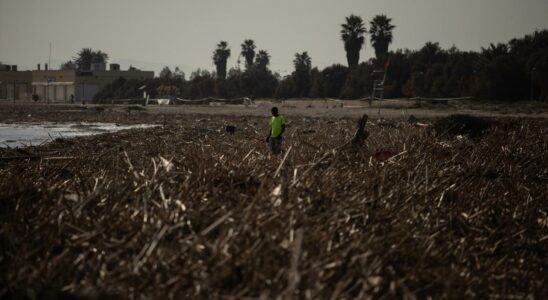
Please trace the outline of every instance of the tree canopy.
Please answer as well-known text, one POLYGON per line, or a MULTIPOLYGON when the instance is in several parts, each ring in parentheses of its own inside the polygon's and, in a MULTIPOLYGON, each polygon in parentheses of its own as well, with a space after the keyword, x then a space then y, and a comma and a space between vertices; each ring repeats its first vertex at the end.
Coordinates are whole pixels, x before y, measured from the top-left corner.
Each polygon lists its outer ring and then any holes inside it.
POLYGON ((254 41, 250 39, 246 39, 241 45, 241 54, 245 59, 245 64, 246 68, 250 68, 254 65, 253 64, 255 56, 255 51, 256 47, 254 41))
POLYGON ((352 14, 346 18, 346 23, 342 24, 341 37, 344 44, 344 48, 346 52, 347 60, 349 67, 354 67, 358 65, 359 61, 359 54, 364 43, 364 39, 366 32, 366 28, 361 17, 352 14))
MULTIPOLYGON (((366 32, 363 20, 358 16, 350 15, 342 26, 341 37, 344 42, 349 67, 337 64, 320 69, 313 66, 312 59, 307 51, 295 53, 292 62, 295 70, 283 77, 269 69, 272 56, 265 50, 256 51, 254 40, 245 40, 241 45, 241 54, 246 60, 246 67, 243 71, 238 67, 226 70, 226 60, 231 54, 226 41, 219 42, 212 56, 217 72, 197 69, 187 80, 184 73, 176 68, 173 72, 166 66, 158 78, 144 81, 119 81, 98 95, 97 101, 111 97, 132 97, 140 94, 138 88, 146 84, 150 89, 151 98, 168 87, 179 97, 191 99, 209 97, 235 98, 248 96, 289 98, 294 97, 324 97, 350 99, 360 99, 371 95, 375 73, 382 65, 386 72, 384 94, 386 98, 409 97, 461 97, 470 96, 480 99, 502 101, 514 101, 536 99, 548 101, 548 30, 539 31, 505 42, 487 45, 479 51, 461 51, 455 46, 445 49, 437 42, 428 41, 418 50, 402 49, 391 51, 387 48, 393 38, 391 19, 382 15, 374 17, 370 24, 371 42, 376 52, 376 57, 359 64, 359 52, 363 45, 366 32), (385 65, 388 56, 390 63, 385 65)), ((105 59, 109 57, 103 52, 84 47, 75 60, 79 69, 87 68, 86 64, 96 55, 105 59)))
POLYGON ((395 26, 391 24, 392 19, 387 17, 386 15, 376 15, 370 22, 370 27, 369 32, 372 46, 375 50, 375 54, 377 59, 382 59, 388 52, 388 48, 392 41, 393 37, 393 30, 395 26))
POLYGON ((231 54, 231 50, 228 48, 228 44, 226 41, 222 41, 217 44, 217 48, 214 50, 212 58, 215 66, 216 66, 217 75, 219 79, 224 79, 226 78, 227 66, 227 61, 231 54))
POLYGON ((259 50, 256 56, 255 60, 255 64, 257 68, 261 69, 265 69, 269 66, 271 57, 269 53, 265 50, 259 50))
POLYGON ((73 59, 74 62, 79 70, 91 70, 91 63, 107 63, 108 59, 108 54, 99 50, 96 51, 91 48, 82 48, 73 59))

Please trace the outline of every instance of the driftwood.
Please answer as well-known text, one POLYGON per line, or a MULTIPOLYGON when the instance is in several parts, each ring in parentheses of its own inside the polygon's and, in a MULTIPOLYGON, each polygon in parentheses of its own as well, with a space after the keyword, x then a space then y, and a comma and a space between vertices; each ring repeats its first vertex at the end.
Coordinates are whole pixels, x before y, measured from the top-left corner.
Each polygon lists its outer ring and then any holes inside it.
POLYGON ((37 155, 28 155, 26 156, 6 156, 0 157, 0 161, 19 160, 57 160, 70 159, 74 159, 74 157, 72 156, 52 157, 44 157, 37 155))
POLYGON ((351 141, 352 145, 357 146, 361 144, 366 140, 369 135, 369 134, 365 129, 365 127, 367 123, 368 118, 367 114, 364 114, 360 119, 358 122, 357 128, 355 133, 351 141))
POLYGON ((235 104, 252 104, 253 101, 249 98, 246 97, 230 99, 215 98, 211 97, 206 97, 208 98, 196 99, 185 99, 179 98, 173 99, 173 103, 177 104, 198 105, 208 105, 211 103, 235 104))
MULTIPOLYGON (((138 129, 75 139, 73 143, 58 141, 27 149, 30 155, 74 157, 70 160, 7 160, 0 163, 0 264, 3 274, 0 286, 0 298, 15 299, 125 299, 344 299, 545 298, 548 216, 546 211, 548 195, 548 120, 527 118, 499 123, 478 138, 426 136, 425 130, 404 122, 391 126, 368 123, 362 117, 356 129, 356 121, 294 118, 295 127, 311 131, 287 135, 284 145, 286 157, 270 155, 261 134, 269 128, 264 118, 220 116, 202 121, 195 120, 202 117, 167 118, 165 128, 138 129), (233 136, 221 130, 205 130, 196 126, 221 129, 228 123, 239 128, 233 136), (379 149, 390 149, 394 155, 380 162, 374 158, 379 149), (313 142, 318 149, 300 142, 301 138, 313 142), (352 148, 352 139, 357 136, 357 147, 352 148)), ((0 157, 29 155, 10 149, 0 149, 0 157)))

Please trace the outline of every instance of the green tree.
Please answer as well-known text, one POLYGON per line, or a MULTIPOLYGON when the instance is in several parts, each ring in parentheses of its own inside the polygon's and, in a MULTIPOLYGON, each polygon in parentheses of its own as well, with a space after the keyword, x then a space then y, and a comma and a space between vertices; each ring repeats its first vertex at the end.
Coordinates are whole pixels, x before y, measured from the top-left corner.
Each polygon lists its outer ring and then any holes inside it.
POLYGON ((265 50, 259 50, 255 58, 255 65, 258 69, 262 70, 266 70, 270 63, 270 59, 271 57, 267 51, 265 50))
POLYGON ((212 59, 216 67, 218 79, 224 79, 226 78, 227 68, 227 61, 231 54, 231 50, 228 47, 228 45, 226 41, 221 41, 221 42, 217 44, 217 49, 214 50, 212 59))
POLYGON ((295 53, 295 59, 293 60, 293 64, 296 72, 310 72, 312 65, 311 60, 311 58, 308 54, 306 50, 305 52, 301 53, 295 53))
POLYGON ((340 64, 336 64, 323 69, 321 72, 324 84, 323 86, 324 92, 325 97, 338 98, 345 83, 348 72, 348 68, 340 64))
POLYGON ((91 63, 106 63, 108 59, 108 54, 103 52, 99 50, 95 51, 91 48, 83 48, 73 59, 79 70, 91 70, 91 63))
POLYGON ((181 82, 184 82, 185 80, 185 74, 180 68, 176 66, 173 72, 173 79, 177 80, 181 82))
POLYGON ((290 75, 283 78, 278 85, 275 93, 275 97, 278 98, 286 99, 292 97, 294 97, 296 89, 294 77, 290 75))
POLYGON ((373 79, 372 75, 374 68, 370 63, 361 62, 358 66, 354 68, 350 68, 346 77, 345 83, 340 93, 340 98, 345 99, 359 99, 371 94, 372 90, 373 83, 373 79))
POLYGON ((300 97, 308 97, 310 89, 310 74, 312 66, 311 58, 306 51, 302 53, 296 53, 293 62, 295 69, 292 75, 295 82, 295 96, 300 97))
MULTIPOLYGON (((548 101, 548 47, 546 48, 540 49, 531 56, 528 62, 528 68, 532 82, 536 84, 540 90, 540 101, 548 101)), ((533 89, 531 89, 530 94, 530 98, 537 100, 533 89)))
POLYGON ((324 88, 324 84, 322 76, 322 72, 316 67, 315 67, 311 69, 310 74, 310 87, 308 95, 308 97, 315 98, 323 98, 325 97, 324 88))
POLYGON ((346 17, 346 23, 341 25, 342 26, 341 35, 342 40, 344 43, 344 47, 346 52, 347 60, 349 67, 354 67, 358 65, 359 61, 359 54, 363 45, 364 41, 364 37, 366 33, 366 29, 361 17, 355 15, 351 15, 348 17, 346 17))
POLYGON ((247 39, 241 45, 241 55, 245 58, 246 64, 246 68, 248 69, 252 67, 253 65, 254 60, 255 56, 255 51, 256 47, 253 40, 249 39, 247 39))
POLYGON ((79 52, 77 54, 75 58, 74 56, 74 60, 76 64, 80 70, 89 70, 91 67, 92 60, 94 52, 91 48, 84 48, 79 52))
POLYGON ((182 91, 183 98, 192 99, 211 97, 215 95, 215 80, 211 73, 206 70, 197 69, 197 70, 191 73, 189 82, 184 85, 183 93, 182 91))
POLYGON ((104 63, 106 64, 108 60, 108 54, 101 51, 102 50, 98 50, 93 52, 92 61, 92 63, 104 63))
POLYGON ((386 15, 376 15, 370 23, 370 29, 369 29, 371 44, 375 50, 375 54, 377 59, 384 59, 388 51, 389 44, 392 42, 393 36, 392 32, 395 26, 391 24, 392 19, 387 17, 386 15))
POLYGON ((172 72, 168 66, 166 66, 160 71, 159 76, 159 78, 166 79, 171 79, 173 77, 173 73, 172 72))
POLYGON ((404 52, 403 50, 399 50, 395 52, 391 51, 389 52, 390 60, 390 66, 388 70, 384 88, 384 98, 400 98, 404 95, 403 90, 405 83, 410 79, 412 72, 412 67, 408 57, 410 53, 409 49, 404 52))
POLYGON ((60 69, 63 70, 72 70, 76 69, 76 64, 70 60, 66 62, 62 64, 61 63, 60 69))
POLYGON ((446 54, 444 50, 440 46, 438 42, 432 42, 428 41, 419 51, 413 54, 410 58, 414 66, 414 70, 416 71, 418 70, 426 72, 426 69, 437 63, 443 63, 446 59, 446 54))
POLYGON ((481 84, 481 88, 478 92, 478 96, 482 98, 491 100, 508 101, 524 100, 528 98, 529 90, 529 82, 525 67, 523 66, 518 58, 510 55, 504 55, 494 59, 481 69, 478 79, 481 84))
POLYGON ((484 58, 491 60, 497 57, 510 54, 509 53, 509 48, 507 44, 502 43, 494 44, 492 42, 488 48, 481 48, 481 52, 484 58))
POLYGON ((524 58, 528 57, 540 49, 544 48, 548 48, 548 30, 545 30, 540 31, 536 31, 532 34, 525 35, 523 38, 516 38, 509 41, 508 44, 510 49, 510 53, 519 57, 524 58))

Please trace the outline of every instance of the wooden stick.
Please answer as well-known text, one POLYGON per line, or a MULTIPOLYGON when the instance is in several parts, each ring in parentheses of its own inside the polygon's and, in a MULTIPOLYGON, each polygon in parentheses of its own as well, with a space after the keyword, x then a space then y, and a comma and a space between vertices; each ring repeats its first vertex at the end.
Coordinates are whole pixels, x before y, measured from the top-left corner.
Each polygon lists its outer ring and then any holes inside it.
POLYGON ((352 139, 352 143, 353 145, 357 145, 364 141, 368 137, 368 133, 369 132, 365 131, 365 126, 367 123, 368 118, 367 114, 364 114, 358 123, 357 129, 352 139))
POLYGON ((281 162, 276 171, 274 175, 275 178, 279 173, 287 157, 291 151, 292 147, 293 146, 290 146, 284 157, 281 162))
POLYGON ((232 215, 232 211, 230 211, 215 221, 201 232, 200 235, 200 236, 204 236, 206 235, 221 224, 232 215))
POLYGON ((33 160, 37 159, 46 160, 59 160, 68 159, 72 159, 76 158, 72 156, 56 157, 43 157, 36 155, 29 155, 27 156, 10 156, 0 157, 0 160, 22 160, 29 159, 33 160))
POLYGON ((299 277, 298 267, 302 246, 303 234, 303 230, 304 229, 300 228, 295 231, 296 236, 293 245, 293 249, 291 258, 290 267, 288 274, 288 282, 287 293, 288 299, 291 299, 299 282, 300 276, 299 277))

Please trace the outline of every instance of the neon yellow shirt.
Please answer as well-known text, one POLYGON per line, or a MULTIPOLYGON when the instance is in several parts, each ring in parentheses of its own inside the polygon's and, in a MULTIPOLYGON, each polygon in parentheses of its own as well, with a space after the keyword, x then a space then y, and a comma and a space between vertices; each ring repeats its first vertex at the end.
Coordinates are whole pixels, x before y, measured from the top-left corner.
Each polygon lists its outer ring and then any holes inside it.
POLYGON ((272 116, 269 121, 269 122, 271 126, 271 137, 274 138, 278 137, 282 132, 282 125, 285 125, 285 120, 283 116, 279 115, 276 117, 272 116))

